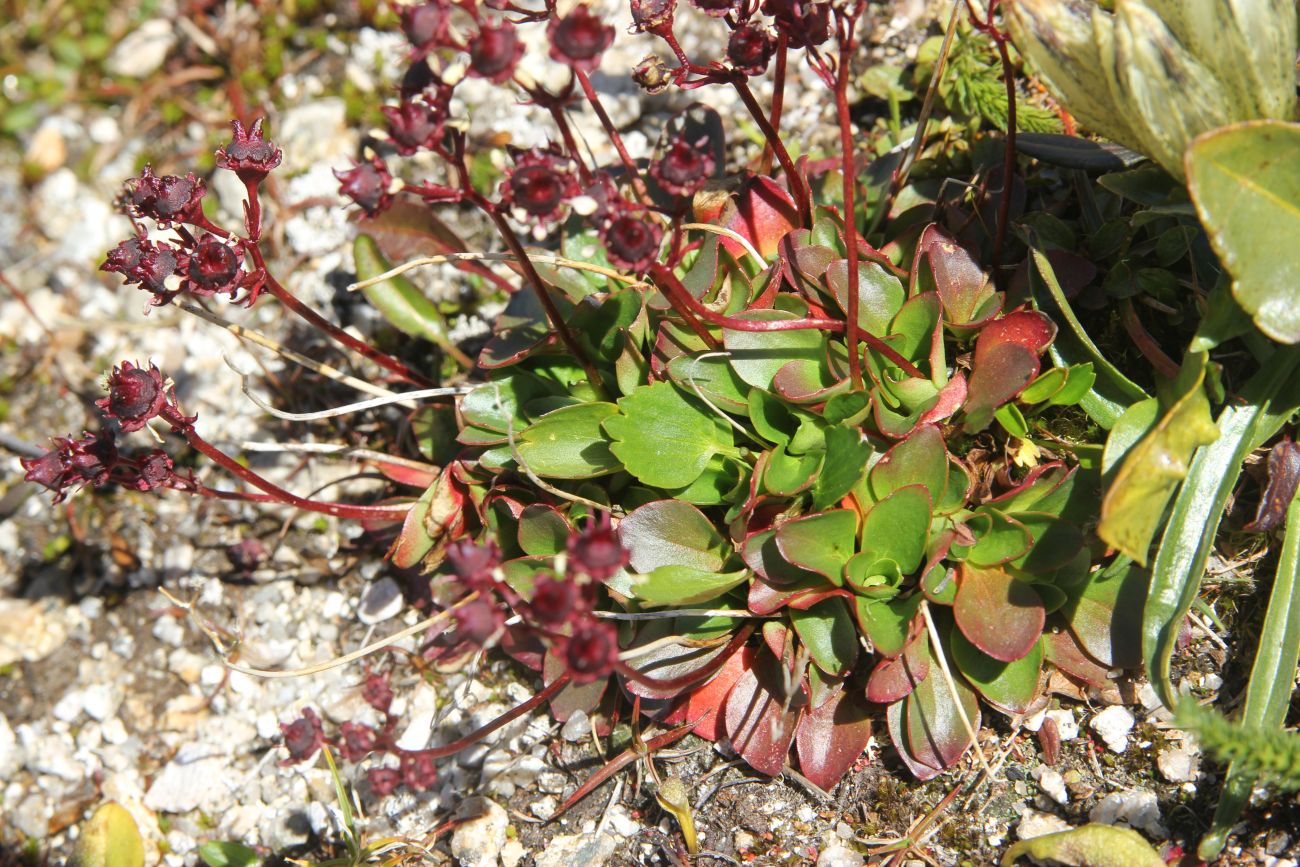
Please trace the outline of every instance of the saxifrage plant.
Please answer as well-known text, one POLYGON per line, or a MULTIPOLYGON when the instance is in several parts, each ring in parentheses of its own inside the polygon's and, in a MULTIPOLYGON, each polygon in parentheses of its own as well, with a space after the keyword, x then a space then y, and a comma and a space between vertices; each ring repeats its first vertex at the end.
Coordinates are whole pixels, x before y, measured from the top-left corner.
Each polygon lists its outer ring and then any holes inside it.
MULTIPOLYGON (((1011 200, 988 177, 968 196, 935 200, 897 175, 908 209, 879 209, 881 228, 864 237, 866 157, 858 149, 849 107, 863 2, 695 0, 691 10, 668 0, 633 1, 635 28, 659 42, 634 73, 643 89, 731 87, 765 140, 756 162, 727 173, 726 119, 699 105, 669 124, 650 161, 632 159, 590 79, 615 34, 590 8, 441 1, 401 9, 412 60, 383 140, 338 179, 376 228, 421 206, 477 211, 496 229, 504 254, 469 254, 450 230, 429 235, 430 260, 458 267, 509 302, 468 375, 457 371, 461 350, 447 339, 441 311, 389 268, 375 238, 361 234, 354 249, 360 286, 397 329, 441 345, 447 364, 398 358, 361 342, 304 305, 270 274, 263 254, 260 186, 282 157, 258 126, 240 126, 217 157, 248 189, 242 236, 204 215, 202 179, 144 173, 128 184, 122 204, 139 229, 103 265, 165 303, 203 314, 220 295, 249 306, 271 296, 340 344, 420 390, 397 393, 347 376, 343 381, 381 396, 363 406, 458 396, 454 409, 427 407, 413 418, 426 430, 454 429, 444 466, 372 457, 396 481, 425 489, 423 495, 366 504, 324 502, 288 493, 203 439, 159 370, 125 362, 111 375, 101 409, 125 434, 160 422, 259 493, 215 489, 177 471, 161 449, 128 458, 107 428, 27 461, 28 477, 61 495, 87 482, 279 503, 365 522, 400 568, 423 570, 445 615, 424 653, 445 662, 494 645, 542 673, 544 688, 529 702, 457 743, 402 759, 426 786, 428 763, 547 701, 559 720, 583 709, 603 731, 629 704, 646 717, 728 743, 758 771, 777 775, 795 755, 805 777, 829 789, 863 756, 875 719, 883 717, 902 761, 921 780, 951 768, 973 742, 986 707, 1016 718, 1044 705, 1048 670, 1097 687, 1138 659, 1126 619, 1146 578, 1124 559, 1101 568, 1103 550, 1089 534, 1100 485, 1096 446, 1047 434, 1045 422, 1102 399, 1092 363, 1043 365, 1057 327, 1005 278, 1017 261, 1054 287, 1051 265, 1010 236, 1011 200), (556 123, 551 146, 512 151, 503 178, 485 179, 464 126, 451 112, 456 86, 466 76, 488 80, 544 109, 556 123), (802 56, 829 91, 837 112, 838 152, 829 159, 792 158, 779 134, 787 63, 802 56), (549 91, 520 68, 522 27, 545 27, 551 59, 572 71, 564 89, 549 91), (677 40, 676 18, 702 13, 727 30, 725 59, 693 60, 677 40), (576 141, 568 112, 582 99, 608 131, 614 164, 600 165, 576 141), (444 169, 424 180, 399 179, 395 156, 435 155, 444 169), (776 100, 765 111, 748 82, 774 65, 776 100), (146 220, 172 236, 151 241, 146 220)), ((307 758, 325 736, 306 716, 286 732, 293 757, 307 758)), ((352 756, 393 749, 383 733, 347 731, 340 742, 352 756)), ((997 170, 1014 175, 1014 84, 1005 68, 1011 126, 997 170)), ((1006 38, 989 19, 975 22, 1007 60, 1006 38)))

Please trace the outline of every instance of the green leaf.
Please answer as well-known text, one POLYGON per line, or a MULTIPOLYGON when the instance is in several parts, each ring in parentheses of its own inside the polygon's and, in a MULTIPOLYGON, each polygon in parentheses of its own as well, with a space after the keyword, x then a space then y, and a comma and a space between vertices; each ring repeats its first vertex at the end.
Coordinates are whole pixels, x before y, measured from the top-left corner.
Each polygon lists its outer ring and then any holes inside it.
POLYGON ((881 500, 901 487, 914 484, 923 484, 930 493, 932 502, 939 503, 944 497, 949 479, 949 461, 943 437, 937 426, 928 424, 919 427, 906 438, 895 445, 872 467, 869 478, 873 495, 881 500))
POLYGON ((669 377, 686 393, 694 394, 692 383, 707 398, 727 412, 739 415, 749 415, 747 396, 750 390, 745 382, 739 378, 725 357, 717 355, 705 358, 687 355, 674 358, 668 364, 669 377))
POLYGON ((709 408, 694 398, 688 397, 668 381, 641 387, 618 401, 618 413, 605 420, 604 429, 614 441, 610 448, 631 474, 645 484, 661 488, 679 488, 689 485, 699 477, 715 454, 735 454, 730 427, 709 408))
MULTIPOLYGON (((1288 510, 1285 535, 1263 625, 1259 633, 1258 647, 1248 683, 1240 724, 1247 729, 1279 730, 1285 723, 1291 700, 1297 663, 1300 658, 1300 509, 1293 500, 1288 510)), ((1222 849, 1228 835, 1249 800, 1258 777, 1233 762, 1229 768, 1211 828, 1198 846, 1198 855, 1208 861, 1214 860, 1222 849)))
POLYGON ((77 867, 144 867, 143 841, 137 826, 130 813, 118 803, 109 801, 101 805, 80 829, 81 833, 74 850, 72 862, 77 867))
POLYGON ((836 504, 862 480, 868 460, 873 453, 873 447, 856 428, 836 426, 826 430, 826 454, 822 469, 812 488, 812 509, 819 511, 836 504))
POLYGON ((1026 712, 1037 695, 1044 656, 1041 640, 1037 642, 1027 655, 1012 662, 1001 662, 982 652, 957 629, 950 633, 951 651, 955 665, 987 702, 1004 712, 1013 715, 1026 712))
POLYGON ((857 531, 857 515, 848 509, 837 509, 787 521, 776 530, 776 538, 778 549, 788 562, 807 570, 818 573, 837 586, 843 584, 843 568, 854 554, 857 531))
POLYGON ((871 507, 864 516, 861 536, 863 550, 895 561, 902 573, 909 574, 917 568, 924 557, 930 529, 932 504, 929 491, 925 485, 915 484, 901 487, 871 507))
POLYGON ((1192 353, 1187 356, 1167 408, 1156 425, 1127 453, 1103 499, 1098 534, 1110 545, 1145 565, 1151 541, 1161 521, 1165 505, 1188 471, 1188 465, 1197 447, 1211 443, 1220 435, 1211 418, 1209 403, 1203 387, 1207 357, 1201 353, 1192 353))
POLYGON ((902 652, 906 644, 910 625, 924 596, 918 592, 904 599, 880 601, 855 596, 855 613, 862 631, 871 641, 877 652, 887 657, 895 657, 902 652))
POLYGON ((602 427, 602 423, 617 416, 618 408, 611 403, 593 402, 564 407, 545 414, 521 433, 518 449, 519 455, 531 471, 540 476, 565 479, 585 479, 616 472, 622 468, 602 427))
POLYGON ((1295 240, 1300 237, 1300 125, 1275 121, 1255 121, 1222 128, 1195 139, 1187 154, 1188 185, 1199 215, 1208 232, 1213 247, 1233 279, 1233 294, 1263 332, 1284 343, 1300 342, 1300 249, 1295 240))
POLYGON ((680 565, 663 565, 648 574, 637 576, 633 579, 632 590, 637 597, 649 604, 682 606, 695 604, 711 599, 744 582, 751 573, 746 569, 721 573, 702 570, 680 565))
MULTIPOLYGON (((411 282, 399 275, 361 290, 367 299, 384 317, 388 322, 409 336, 425 339, 444 348, 455 346, 447 334, 446 321, 437 307, 411 282)), ((360 234, 354 241, 353 250, 358 282, 370 279, 390 269, 390 264, 383 256, 376 241, 370 235, 360 234)))
POLYGON ((1121 373, 1099 350, 1075 315, 1056 278, 1049 260, 1042 251, 1036 249, 1032 251, 1034 267, 1029 270, 1035 308, 1046 312, 1067 326, 1059 332, 1048 352, 1056 366, 1065 367, 1084 362, 1092 362, 1096 379, 1090 391, 1079 399, 1079 403, 1092 419, 1108 430, 1130 404, 1149 397, 1144 391, 1121 373))
POLYGON ((1101 470, 1103 478, 1108 484, 1128 453, 1152 428, 1155 424, 1160 412, 1159 401, 1155 398, 1149 398, 1133 404, 1123 412, 1112 427, 1106 440, 1102 456, 1101 470))
POLYGON ((689 504, 676 500, 658 500, 639 507, 625 517, 618 527, 619 540, 629 553, 629 565, 635 572, 648 573, 663 565, 689 566, 700 571, 717 572, 725 561, 727 544, 712 523, 700 510, 689 504))
POLYGON ((796 632, 817 666, 828 674, 839 675, 846 673, 858 657, 857 630, 842 599, 836 597, 823 600, 804 610, 791 608, 789 612, 796 632))
POLYGON ((518 543, 524 553, 532 557, 542 557, 553 556, 564 550, 573 528, 560 512, 549 506, 542 504, 534 504, 525 508, 519 516, 518 525, 518 543))
POLYGON ((1152 569, 1151 583, 1143 614, 1143 657, 1151 683, 1166 706, 1174 707, 1175 692, 1170 681, 1170 660, 1185 617, 1195 599, 1224 509, 1239 477, 1245 457, 1274 435, 1300 406, 1300 378, 1294 374, 1300 359, 1300 350, 1283 348, 1249 381, 1240 393, 1240 402, 1227 407, 1218 418, 1218 440, 1198 451, 1171 511, 1152 569))
MULTIPOLYGON (((827 337, 815 329, 788 330, 767 332, 743 331, 724 329, 724 345, 730 353, 730 364, 740 378, 750 385, 769 391, 773 390, 773 380, 779 370, 794 359, 822 363, 827 337)), ((743 313, 738 318, 755 321, 773 321, 799 319, 799 314, 776 309, 763 309, 743 313)))
POLYGON ((1018 859, 1026 856, 1039 863, 1053 863, 1074 867, 1164 867, 1165 861, 1138 832, 1125 828, 1099 824, 1090 824, 1077 829, 1047 834, 1018 842, 1009 848, 1003 857, 1000 867, 1014 867, 1018 859))
POLYGON ((198 857, 209 867, 253 867, 261 863, 262 859, 254 850, 240 843, 232 841, 209 841, 198 848, 198 857))

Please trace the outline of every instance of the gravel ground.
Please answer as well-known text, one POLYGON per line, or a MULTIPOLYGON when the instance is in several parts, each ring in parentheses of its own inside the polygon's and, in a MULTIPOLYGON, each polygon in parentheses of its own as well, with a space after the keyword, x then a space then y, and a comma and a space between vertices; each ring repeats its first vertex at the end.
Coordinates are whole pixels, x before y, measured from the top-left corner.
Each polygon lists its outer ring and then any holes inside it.
MULTIPOLYGON (((293 378, 280 361, 170 307, 142 315, 145 296, 95 272, 104 251, 130 231, 110 202, 154 143, 126 123, 129 111, 74 102, 51 112, 17 139, 0 139, 0 260, 5 280, 0 299, 0 446, 0 625, 0 864, 67 856, 83 815, 102 799, 118 800, 133 813, 145 837, 150 864, 195 865, 200 843, 235 839, 271 855, 317 857, 337 851, 341 817, 325 763, 285 764, 279 729, 310 706, 332 727, 345 722, 379 722, 361 695, 362 665, 297 678, 265 679, 228 671, 198 623, 237 640, 241 664, 291 669, 336 657, 418 620, 406 581, 375 558, 376 544, 352 524, 242 505, 127 492, 75 497, 58 509, 22 481, 17 455, 53 436, 91 426, 102 373, 117 360, 154 360, 175 379, 182 403, 212 440, 236 451, 242 442, 332 437, 268 418, 246 400, 229 365, 276 384, 293 378), (232 567, 226 548, 257 539, 267 554, 253 570, 232 567)), ((853 865, 897 837, 924 833, 923 854, 903 863, 989 863, 1009 841, 1095 820, 1133 826, 1155 841, 1190 842, 1202 828, 1216 790, 1194 747, 1163 727, 1148 686, 1122 680, 1106 695, 1080 696, 1049 712, 1063 741, 1056 766, 1044 765, 1032 729, 987 731, 989 755, 1007 755, 995 781, 977 786, 973 761, 924 786, 910 782, 887 750, 874 748, 830 799, 791 780, 758 779, 714 745, 687 738, 660 765, 691 784, 702 846, 728 863, 853 865), (930 824, 916 825, 958 787, 961 796, 930 824)), ((675 828, 630 771, 554 822, 556 806, 600 763, 584 719, 559 726, 533 713, 441 765, 432 790, 377 798, 365 783, 366 764, 343 763, 342 776, 357 785, 365 839, 397 835, 424 846, 432 862, 474 865, 676 863, 675 828), (430 841, 433 830, 450 821, 456 830, 430 841)), ((339 293, 351 277, 348 223, 328 169, 346 165, 359 143, 334 92, 342 79, 376 90, 392 77, 401 42, 392 34, 363 29, 348 40, 332 38, 312 68, 284 75, 270 126, 286 154, 270 213, 280 258, 295 293, 365 334, 374 316, 339 293)), ((532 694, 529 674, 491 655, 465 670, 420 672, 397 664, 393 682, 404 747, 445 743, 532 694)), ((646 153, 678 99, 642 100, 618 73, 640 58, 632 48, 612 56, 598 80, 635 156, 646 153)), ((170 24, 165 6, 156 19, 135 28, 108 62, 118 75, 147 79, 195 36, 170 24)), ((1233 853, 1234 862, 1295 867, 1294 806, 1282 804, 1269 820, 1258 812, 1233 853)), ((258 470, 298 491, 342 480, 346 466, 256 452, 258 470)), ((329 361, 338 357, 291 326, 274 303, 230 316, 329 361)), ((903 54, 914 22, 928 20, 925 3, 899 2, 875 16, 875 33, 903 54)), ((1203 630, 1192 643, 1191 687, 1214 692, 1226 655, 1203 630)), ((491 133, 514 108, 492 104, 485 89, 461 89, 474 133, 491 133)), ((795 86, 786 117, 792 127, 816 129, 828 108, 814 87, 795 86)), ((178 155, 208 148, 209 129, 195 120, 168 131, 168 146, 178 155)), ((229 219, 238 213, 240 189, 218 175, 213 188, 229 219)), ((589 116, 577 126, 589 141, 601 140, 589 116)), ((514 124, 521 145, 541 124, 514 124)), ((364 492, 366 482, 342 481, 342 493, 364 492)), ((436 277, 422 276, 431 292, 450 291, 436 277)), ((461 333, 482 332, 483 324, 465 320, 461 333)), ((735 106, 725 101, 711 103, 727 118, 735 106)))

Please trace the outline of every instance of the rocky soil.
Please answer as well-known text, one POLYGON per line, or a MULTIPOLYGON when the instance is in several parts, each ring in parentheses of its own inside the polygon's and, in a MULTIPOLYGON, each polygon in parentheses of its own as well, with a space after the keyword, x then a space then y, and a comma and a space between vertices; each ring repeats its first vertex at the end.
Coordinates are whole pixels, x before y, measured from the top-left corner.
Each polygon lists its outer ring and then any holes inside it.
MULTIPOLYGON (((244 442, 363 441, 393 427, 397 415, 343 427, 286 426, 244 398, 235 369, 254 374, 250 387, 290 402, 297 375, 280 360, 171 307, 143 314, 145 296, 95 271, 104 251, 130 232, 111 204, 121 182, 149 158, 160 170, 185 171, 210 144, 229 107, 197 105, 179 122, 153 116, 148 102, 210 48, 167 2, 124 29, 103 67, 137 96, 128 101, 78 100, 43 106, 39 122, 0 140, 0 648, 0 865, 63 861, 75 841, 78 822, 101 800, 114 799, 130 809, 145 837, 152 864, 193 865, 205 841, 239 841, 272 858, 320 858, 341 852, 342 814, 324 761, 286 765, 279 728, 313 707, 328 725, 378 721, 359 693, 366 663, 300 677, 262 679, 226 669, 210 635, 237 649, 240 664, 266 669, 293 669, 343 655, 419 620, 410 581, 380 561, 377 544, 353 524, 243 505, 128 492, 82 493, 59 507, 23 480, 18 458, 41 448, 47 437, 95 426, 93 406, 104 370, 122 359, 159 362, 205 434, 297 491, 338 483, 344 493, 365 491, 350 465, 246 448, 244 442), (251 563, 232 561, 227 549, 252 543, 263 553, 251 563)), ((756 778, 724 748, 689 738, 657 758, 658 769, 688 782, 702 846, 712 860, 729 863, 855 865, 897 854, 896 863, 992 863, 1008 842, 1092 821, 1129 825, 1175 854, 1204 828, 1215 797, 1216 769, 1202 765, 1195 747, 1167 728, 1148 686, 1121 679, 1108 693, 1063 701, 1048 713, 1061 738, 1060 757, 1048 765, 1034 733, 1045 717, 990 733, 984 747, 997 769, 990 781, 973 761, 925 786, 912 783, 886 747, 876 748, 830 797, 797 780, 756 778)), ((363 839, 399 838, 402 858, 481 866, 680 863, 677 828, 656 804, 639 770, 629 770, 555 821, 555 809, 601 762, 596 742, 582 717, 559 728, 540 713, 522 718, 441 766, 435 788, 377 798, 364 781, 368 763, 342 763, 341 777, 355 786, 363 839)), ((338 34, 325 22, 311 60, 282 74, 268 124, 286 153, 270 209, 278 262, 299 296, 364 333, 376 327, 374 316, 340 290, 352 279, 348 220, 329 169, 347 165, 359 146, 338 90, 344 80, 378 101, 403 52, 398 35, 364 27, 338 34)), ((400 654, 368 661, 392 669, 404 748, 445 743, 532 694, 530 674, 489 653, 480 663, 456 672, 416 670, 400 654)), ((635 157, 647 152, 676 101, 643 100, 620 74, 640 57, 628 49, 597 77, 635 157)), ((1273 803, 1253 811, 1229 862, 1294 867, 1300 848, 1295 805, 1273 803)), ((886 52, 903 56, 931 13, 922 2, 897 2, 877 12, 873 22, 886 52)), ((225 314, 333 364, 340 358, 266 303, 225 314)), ((1188 685, 1211 695, 1227 660, 1221 637, 1202 628, 1189 646, 1188 685)), ((486 88, 461 88, 474 133, 493 133, 516 108, 494 104, 486 88)), ((813 88, 793 87, 787 122, 814 130, 827 107, 813 88)), ((222 212, 237 220, 241 190, 219 174, 212 181, 222 212)), ((513 143, 527 145, 543 125, 512 122, 513 143)), ((485 332, 486 322, 465 318, 456 329, 465 340, 485 332)), ((452 292, 445 275, 422 275, 430 292, 452 292)), ((35 50, 15 61, 31 68, 53 61, 35 50)), ((198 468, 205 482, 223 484, 212 468, 198 468)), ((590 116, 578 128, 599 141, 590 116)))

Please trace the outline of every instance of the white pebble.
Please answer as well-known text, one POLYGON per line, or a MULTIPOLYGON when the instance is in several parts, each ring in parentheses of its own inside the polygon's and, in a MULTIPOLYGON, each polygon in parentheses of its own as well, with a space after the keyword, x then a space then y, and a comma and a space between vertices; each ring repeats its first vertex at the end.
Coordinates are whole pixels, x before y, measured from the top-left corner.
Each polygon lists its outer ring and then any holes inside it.
POLYGON ((1132 730, 1135 724, 1135 720, 1132 714, 1125 708, 1119 705, 1115 705, 1107 708, 1094 716, 1090 722, 1090 726, 1106 744, 1111 751, 1122 754, 1128 746, 1128 735, 1132 730))

